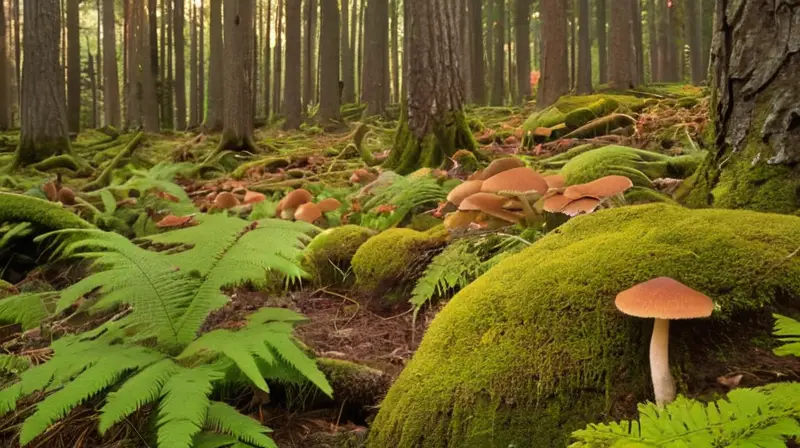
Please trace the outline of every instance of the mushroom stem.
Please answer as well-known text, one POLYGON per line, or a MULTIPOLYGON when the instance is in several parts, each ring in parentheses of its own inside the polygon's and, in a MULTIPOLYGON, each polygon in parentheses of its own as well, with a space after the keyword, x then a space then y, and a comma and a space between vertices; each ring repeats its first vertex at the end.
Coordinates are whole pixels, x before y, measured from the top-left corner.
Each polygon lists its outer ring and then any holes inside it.
POLYGON ((524 195, 517 195, 516 198, 521 202, 526 223, 527 226, 530 226, 534 224, 538 215, 531 206, 528 198, 524 195))
POLYGON ((654 324, 651 340, 650 349, 650 365, 653 384, 656 402, 657 406, 663 406, 671 402, 675 399, 676 393, 675 384, 669 368, 669 320, 656 318, 654 324))

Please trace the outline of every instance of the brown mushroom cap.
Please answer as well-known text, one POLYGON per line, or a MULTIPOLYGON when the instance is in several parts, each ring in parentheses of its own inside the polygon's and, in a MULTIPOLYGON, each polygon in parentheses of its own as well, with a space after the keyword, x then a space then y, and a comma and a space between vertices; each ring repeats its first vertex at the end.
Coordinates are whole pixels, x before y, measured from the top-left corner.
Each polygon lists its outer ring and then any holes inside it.
POLYGON ((41 187, 46 196, 48 200, 52 201, 56 201, 58 192, 56 185, 52 182, 47 182, 41 187))
POLYGON ((669 277, 659 277, 636 285, 631 288, 620 293, 616 296, 615 305, 619 310, 628 315, 646 318, 671 319, 686 319, 707 317, 711 315, 714 305, 709 297, 669 277))
POLYGON ((320 209, 322 213, 328 213, 337 210, 341 206, 341 202, 334 198, 326 198, 318 203, 317 205, 320 209))
POLYGON ((523 167, 508 170, 494 176, 484 181, 481 190, 483 192, 495 193, 500 191, 525 193, 532 192, 543 194, 547 192, 548 188, 546 181, 542 176, 531 168, 523 167))
POLYGON ((244 196, 244 201, 243 199, 244 204, 252 204, 259 203, 265 200, 267 198, 264 194, 253 191, 247 190, 244 196))
POLYGON ((584 197, 607 198, 621 193, 627 190, 633 186, 632 180, 624 176, 613 175, 604 177, 588 183, 570 186, 564 192, 564 196, 570 199, 577 199, 584 197))
POLYGON ((295 212, 294 217, 296 220, 305 222, 312 223, 318 219, 322 216, 322 212, 319 207, 319 206, 311 202, 307 202, 299 206, 295 212))
POLYGON ((602 201, 596 198, 590 197, 585 197, 571 201, 560 210, 560 212, 569 216, 574 217, 583 214, 588 214, 595 211, 602 201))
POLYGON ((188 224, 194 220, 193 216, 176 216, 170 214, 165 217, 156 223, 156 227, 161 228, 169 228, 180 227, 188 224))
POLYGON ((482 172, 482 179, 488 179, 500 173, 516 168, 524 167, 525 165, 521 159, 514 157, 507 157, 505 158, 497 159, 491 162, 482 172))
POLYGON ((469 181, 465 181, 454 188, 447 196, 447 201, 455 205, 460 205, 463 200, 475 194, 480 192, 483 181, 479 180, 473 180, 469 181))
POLYGON ((517 214, 504 209, 503 206, 510 201, 506 198, 489 193, 482 192, 473 195, 465 199, 459 206, 459 211, 479 211, 491 216, 513 223, 517 223, 521 221, 522 217, 517 214))
POLYGON ((222 209, 229 209, 236 206, 240 203, 237 197, 233 193, 229 192, 222 192, 217 195, 214 202, 214 207, 222 209))
POLYGON ((75 205, 75 194, 73 190, 67 187, 63 187, 58 193, 58 199, 62 204, 67 205, 75 205))
POLYGON ((543 206, 544 210, 551 213, 556 213, 561 211, 572 201, 561 194, 556 194, 545 199, 543 206))
POLYGON ((565 184, 565 180, 564 176, 560 175, 551 175, 547 176, 544 176, 544 179, 550 189, 555 189, 562 188, 565 184))
POLYGON ((313 197, 310 192, 304 189, 298 189, 289 193, 280 201, 279 205, 279 209, 282 210, 297 209, 301 205, 312 201, 313 197))

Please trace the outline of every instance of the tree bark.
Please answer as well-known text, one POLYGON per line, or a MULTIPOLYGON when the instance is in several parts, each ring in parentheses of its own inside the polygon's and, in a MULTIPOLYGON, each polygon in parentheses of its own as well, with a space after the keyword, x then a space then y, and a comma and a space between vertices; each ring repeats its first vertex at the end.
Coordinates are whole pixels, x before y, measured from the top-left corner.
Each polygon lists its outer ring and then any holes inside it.
POLYGON ((168 107, 167 92, 168 92, 166 71, 167 48, 166 44, 167 22, 167 14, 166 9, 167 1, 161 0, 160 5, 160 17, 159 52, 161 59, 159 67, 158 82, 157 81, 161 123, 162 130, 172 127, 166 118, 169 116, 168 107))
POLYGON ((268 121, 270 116, 271 108, 270 100, 272 67, 271 66, 271 57, 270 50, 271 46, 272 0, 267 0, 265 27, 263 30, 264 34, 263 52, 264 70, 263 79, 264 77, 263 108, 264 118, 268 121))
POLYGON ((610 53, 615 56, 610 60, 609 73, 609 81, 612 87, 619 89, 629 89, 635 86, 636 61, 634 45, 632 40, 633 34, 631 7, 631 2, 627 0, 613 1, 611 6, 610 53))
MULTIPOLYGON (((150 67, 153 80, 159 80, 159 66, 158 43, 158 24, 157 20, 158 12, 158 5, 157 0, 148 0, 148 11, 149 49, 150 67)), ((158 97, 158 84, 156 81, 157 93, 158 97)))
POLYGON ((471 24, 471 59, 472 101, 476 104, 486 104, 485 85, 483 29, 482 10, 482 0, 471 0, 469 13, 471 24))
POLYGON ((569 32, 570 32, 569 43, 570 47, 569 52, 570 82, 570 88, 571 90, 575 88, 577 79, 576 73, 577 69, 577 36, 576 30, 577 26, 576 21, 575 0, 569 0, 567 8, 568 8, 569 32))
POLYGON ((339 15, 337 0, 320 0, 320 54, 321 58, 320 65, 320 98, 319 117, 321 125, 329 125, 340 120, 339 89, 339 15))
POLYGON ((459 37, 461 56, 462 74, 463 72, 462 81, 464 82, 465 102, 468 103, 472 102, 472 81, 471 77, 472 73, 471 55, 472 57, 471 47, 472 39, 471 23, 469 10, 470 6, 470 0, 459 0, 458 5, 459 10, 458 15, 459 37))
POLYGON ((512 24, 510 11, 507 11, 505 24, 507 48, 506 56, 507 62, 506 70, 507 76, 507 91, 504 97, 504 101, 511 101, 513 102, 516 97, 514 78, 515 68, 513 64, 515 49, 515 42, 513 42, 512 32, 513 24, 512 24))
POLYGON ((173 94, 175 90, 174 86, 173 61, 174 50, 173 39, 174 35, 173 6, 171 0, 161 0, 165 3, 166 15, 165 19, 168 29, 166 33, 166 47, 167 51, 166 58, 166 81, 164 97, 164 101, 166 102, 164 122, 166 127, 171 129, 175 128, 175 98, 173 94))
POLYGON ((0 0, 0 131, 8 130, 11 126, 10 119, 10 112, 8 72, 7 44, 6 37, 7 32, 6 27, 5 6, 5 0, 0 0))
POLYGON ((103 75, 102 66, 103 57, 101 41, 102 43, 102 19, 101 0, 96 0, 96 16, 97 20, 96 37, 95 70, 96 84, 96 88, 98 91, 98 110, 97 127, 102 126, 102 116, 100 113, 100 94, 102 91, 102 73, 103 75))
POLYGON ((14 25, 14 32, 15 60, 16 83, 18 94, 16 98, 21 121, 22 96, 21 77, 22 70, 21 55, 22 50, 21 45, 21 32, 20 19, 21 17, 20 0, 13 0, 14 18, 15 16, 14 25))
POLYGON ((139 31, 137 35, 138 41, 138 54, 141 73, 139 77, 141 84, 141 91, 142 122, 145 131, 155 133, 160 132, 160 124, 158 110, 158 101, 156 85, 156 75, 153 71, 151 66, 152 62, 152 51, 150 47, 153 40, 151 30, 149 29, 150 23, 145 12, 145 4, 142 2, 135 2, 140 9, 138 17, 139 21, 139 31))
POLYGON ((661 79, 660 76, 661 72, 659 55, 660 53, 658 33, 657 20, 658 12, 656 6, 656 0, 648 0, 648 14, 647 19, 649 39, 650 65, 650 82, 657 82, 661 79))
POLYGON ((90 128, 98 128, 98 95, 96 77, 94 63, 94 58, 90 51, 88 51, 88 67, 87 67, 90 84, 90 87, 92 95, 92 110, 90 128))
POLYGON ((542 26, 542 71, 537 98, 537 108, 542 109, 551 105, 569 91, 569 75, 567 55, 567 9, 564 0, 540 0, 540 10, 542 26))
MULTIPOLYGON (((199 25, 198 48, 198 88, 197 92, 198 98, 198 123, 201 124, 204 122, 205 101, 206 84, 205 86, 205 30, 204 20, 205 18, 204 5, 202 1, 198 6, 199 12, 199 25)), ((255 98, 256 93, 253 89, 253 97, 255 98)), ((254 46, 254 54, 256 53, 255 48, 254 46)))
POLYGON ((366 34, 364 28, 366 7, 365 2, 368 0, 359 0, 360 5, 359 8, 359 26, 356 38, 358 39, 358 49, 356 67, 356 71, 358 74, 357 85, 358 87, 357 96, 363 103, 364 91, 364 50, 366 34))
POLYGON ((284 0, 286 6, 285 13, 286 28, 285 33, 286 45, 286 66, 284 84, 285 109, 287 116, 283 126, 287 130, 299 128, 302 120, 300 58, 301 52, 301 39, 300 35, 301 21, 301 0, 284 0))
POLYGON ((104 109, 106 125, 117 128, 121 127, 120 100, 119 81, 117 64, 110 61, 116 61, 116 40, 115 17, 114 8, 115 4, 115 0, 104 0, 103 11, 103 44, 104 58, 107 62, 104 66, 103 82, 104 92, 104 109))
POLYGON ((505 81, 504 77, 505 55, 505 0, 494 0, 493 14, 492 19, 494 26, 493 37, 494 35, 494 58, 493 67, 491 105, 496 106, 501 106, 504 102, 504 85, 505 81))
POLYGON ((592 90, 592 70, 591 47, 590 32, 589 25, 590 9, 589 0, 578 0, 579 12, 579 38, 578 77, 576 89, 578 94, 589 94, 592 90))
POLYGON ((408 51, 414 56, 408 59, 409 80, 407 100, 403 104, 400 123, 394 146, 386 163, 387 167, 395 169, 398 173, 405 174, 421 166, 436 167, 441 165, 459 149, 475 150, 477 145, 468 126, 463 109, 463 84, 460 78, 460 66, 456 3, 449 0, 405 0, 409 2, 408 10, 412 13, 405 20, 410 20, 409 45, 408 51))
POLYGON ((631 6, 633 33, 634 54, 636 59, 634 80, 635 86, 644 82, 644 57, 643 34, 642 19, 641 0, 631 0, 631 6))
POLYGON ((273 101, 273 111, 276 115, 286 108, 282 98, 282 56, 283 47, 282 36, 285 5, 284 0, 278 0, 277 4, 276 21, 276 33, 275 62, 274 80, 273 101))
POLYGON ((304 108, 314 104, 315 92, 315 71, 316 58, 315 54, 316 34, 316 19, 317 7, 316 0, 304 0, 304 26, 303 73, 303 96, 302 103, 304 108))
POLYGON ((189 77, 189 120, 188 129, 195 129, 199 124, 199 115, 198 92, 199 88, 197 84, 198 78, 198 59, 197 32, 196 7, 193 1, 190 5, 190 18, 189 22, 190 30, 190 54, 189 77))
POLYGON ((210 2, 210 63, 208 69, 208 77, 209 81, 208 92, 208 101, 206 119, 204 125, 204 129, 209 132, 213 132, 221 130, 223 126, 224 102, 223 75, 225 66, 223 60, 224 54, 222 20, 222 2, 216 1, 210 2))
POLYGON ((777 3, 747 0, 740 1, 720 0, 716 4, 715 33, 712 50, 712 111, 713 128, 716 132, 713 150, 694 178, 686 183, 691 187, 687 203, 693 206, 712 206, 724 208, 746 208, 760 211, 796 214, 800 211, 800 84, 796 81, 800 69, 800 35, 795 28, 800 21, 800 4, 777 3))
MULTIPOLYGON (((342 98, 342 103, 353 103, 355 100, 355 90, 353 51, 353 44, 352 33, 350 27, 352 22, 349 17, 349 13, 352 9, 353 15, 355 12, 355 7, 349 8, 350 0, 342 0, 341 5, 340 44, 342 68, 341 73, 343 85, 342 98)), ((353 31, 356 24, 352 24, 353 31)))
MULTIPOLYGON (((689 26, 690 44, 691 66, 692 83, 699 86, 706 78, 705 54, 703 52, 702 15, 702 7, 697 1, 689 3, 689 26)), ((800 32, 799 28, 796 32, 800 32)))
POLYGON ((69 131, 73 133, 80 133, 81 99, 81 80, 80 47, 79 41, 80 37, 78 0, 67 0, 66 7, 67 27, 67 50, 68 54, 67 61, 67 102, 68 110, 67 112, 69 131))
POLYGON ((61 13, 59 0, 40 0, 26 4, 24 10, 25 27, 22 82, 21 131, 14 166, 24 166, 41 161, 54 155, 71 153, 69 142, 63 69, 59 61, 59 36, 61 28, 61 13))
POLYGON ((127 59, 127 74, 126 83, 127 87, 126 96, 126 128, 138 128, 142 123, 142 110, 141 106, 142 92, 141 71, 139 68, 140 57, 139 55, 140 47, 138 43, 138 37, 141 32, 139 15, 141 10, 134 0, 127 0, 127 36, 125 44, 127 59))
POLYGON ((254 0, 225 0, 224 5, 224 54, 223 58, 225 79, 224 86, 224 128, 219 147, 223 149, 243 150, 254 151, 256 147, 253 136, 252 84, 251 80, 253 59, 253 35, 255 27, 254 16, 255 7, 254 0))
POLYGON ((184 24, 184 0, 174 0, 173 23, 175 61, 175 124, 177 129, 181 131, 185 130, 187 122, 186 105, 186 80, 185 57, 184 24))
POLYGON ((367 105, 365 112, 367 116, 384 114, 388 100, 386 96, 386 75, 388 71, 388 29, 389 22, 388 11, 388 0, 368 0, 364 27, 365 31, 363 74, 363 84, 362 99, 367 105))
POLYGON ((520 103, 527 101, 531 96, 530 73, 531 58, 530 51, 530 0, 516 0, 515 22, 516 37, 515 35, 517 62, 517 102, 520 103))
POLYGON ((391 29, 391 58, 392 72, 391 83, 392 87, 391 94, 392 103, 396 103, 399 101, 400 89, 399 44, 399 39, 398 8, 398 0, 391 0, 390 8, 391 22, 390 31, 391 29))
POLYGON ((608 81, 608 54, 607 35, 606 0, 598 0, 596 4, 597 10, 597 21, 596 26, 597 30, 598 50, 599 54, 598 58, 599 66, 599 80, 600 84, 606 84, 608 81))

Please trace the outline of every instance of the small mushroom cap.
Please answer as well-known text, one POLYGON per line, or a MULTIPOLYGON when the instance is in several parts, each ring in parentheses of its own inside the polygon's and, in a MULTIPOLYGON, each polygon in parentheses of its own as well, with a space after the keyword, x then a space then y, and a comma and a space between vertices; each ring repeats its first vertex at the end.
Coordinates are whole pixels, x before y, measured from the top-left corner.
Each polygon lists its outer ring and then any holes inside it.
POLYGON ((447 201, 456 205, 460 205, 462 201, 468 197, 480 192, 483 181, 479 180, 473 180, 469 181, 465 181, 454 188, 447 196, 447 201))
POLYGON ((535 192, 541 194, 547 193, 548 187, 545 179, 538 173, 531 168, 523 167, 508 170, 494 176, 484 181, 481 190, 483 192, 495 193, 500 191, 526 193, 535 192))
POLYGON ((613 175, 604 177, 588 183, 570 186, 564 192, 564 196, 570 199, 577 199, 588 196, 598 198, 607 198, 621 193, 627 190, 633 186, 632 180, 624 176, 613 175))
POLYGON ((507 157, 505 158, 497 159, 491 162, 482 172, 482 179, 488 179, 500 173, 516 168, 524 167, 525 165, 521 159, 514 157, 507 157))
POLYGON ((222 209, 229 209, 236 206, 240 203, 237 197, 233 193, 229 192, 222 192, 217 195, 214 202, 214 207, 222 209))
POLYGON ((569 216, 574 217, 583 214, 588 214, 594 212, 600 204, 601 200, 591 197, 584 197, 570 202, 561 209, 560 212, 569 216))
POLYGON ((504 209, 503 206, 509 202, 507 198, 489 193, 477 193, 465 199, 459 206, 459 211, 479 211, 491 216, 510 222, 515 223, 520 222, 522 217, 517 214, 504 209))
POLYGON ((73 190, 67 187, 63 187, 58 193, 58 199, 62 204, 67 205, 75 205, 75 194, 73 190))
POLYGON ((244 201, 243 199, 244 204, 252 204, 259 203, 265 200, 267 198, 264 194, 253 191, 247 190, 244 196, 244 201))
POLYGON ((47 182, 41 187, 46 196, 48 200, 52 201, 56 201, 57 199, 58 190, 53 182, 47 182))
POLYGON ((551 213, 556 213, 561 211, 572 201, 561 194, 556 194, 545 199, 543 206, 544 210, 551 213))
POLYGON ((308 202, 299 206, 295 212, 294 217, 296 220, 305 222, 312 223, 318 219, 322 216, 322 212, 319 207, 315 203, 308 202))
POLYGON ((312 201, 313 197, 310 192, 304 189, 298 189, 288 193, 280 202, 278 207, 282 210, 293 209, 297 209, 301 205, 312 201))
POLYGON ((318 203, 317 205, 320 209, 322 213, 328 213, 337 210, 341 206, 341 202, 334 198, 326 198, 318 203))
POLYGON ((550 189, 555 189, 562 188, 565 184, 565 180, 564 176, 560 175, 551 175, 547 176, 544 176, 544 179, 550 189))
POLYGON ((619 310, 628 315, 645 318, 672 319, 687 319, 709 317, 713 311, 714 305, 711 299, 707 296, 669 277, 659 277, 636 285, 631 288, 620 293, 616 297, 615 304, 619 310))
POLYGON ((188 224, 194 220, 193 216, 182 216, 168 215, 156 223, 156 227, 161 228, 169 228, 180 227, 188 224))

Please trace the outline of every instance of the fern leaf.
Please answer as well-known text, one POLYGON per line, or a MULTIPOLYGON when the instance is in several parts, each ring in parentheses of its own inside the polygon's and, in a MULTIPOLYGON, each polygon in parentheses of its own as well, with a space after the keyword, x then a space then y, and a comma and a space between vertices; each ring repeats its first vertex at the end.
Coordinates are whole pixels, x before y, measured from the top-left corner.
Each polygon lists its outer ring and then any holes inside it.
POLYGON ((205 421, 210 402, 208 396, 212 390, 212 383, 222 378, 222 374, 217 370, 207 365, 192 369, 185 369, 170 378, 163 386, 158 414, 158 423, 157 438, 159 446, 174 448, 190 448, 194 436, 199 433, 205 421))
POLYGON ((46 292, 48 293, 25 294, 21 294, 0 300, 0 321, 20 324, 24 330, 38 327, 41 321, 50 315, 53 310, 51 304, 58 294, 46 292))
POLYGON ((270 391, 262 375, 249 347, 251 341, 249 337, 243 333, 233 332, 226 330, 216 330, 203 335, 187 347, 181 355, 179 355, 179 359, 185 359, 202 352, 222 353, 233 361, 243 374, 249 378, 253 385, 266 392, 270 391))
POLYGON ((21 356, 0 354, 0 372, 8 374, 16 375, 26 370, 31 367, 31 362, 26 358, 21 356))
POLYGON ((226 434, 221 434, 209 432, 200 432, 194 436, 192 443, 192 448, 218 448, 229 447, 239 441, 236 438, 226 434))
POLYGON ((100 411, 99 426, 99 431, 102 435, 110 428, 145 405, 158 399, 161 394, 162 388, 172 374, 177 372, 179 368, 174 362, 168 359, 164 359, 147 367, 129 379, 115 392, 110 393, 106 400, 106 403, 100 411))
POLYGON ((250 417, 241 414, 236 409, 225 403, 219 402, 213 402, 208 409, 207 422, 206 424, 218 432, 228 434, 235 436, 238 440, 257 447, 266 448, 277 448, 277 446, 267 434, 272 431, 250 417))
POLYGON ((257 323, 280 322, 294 323, 307 322, 309 319, 305 316, 288 309, 282 308, 262 308, 247 317, 249 322, 257 323))
POLYGON ((774 353, 780 356, 792 355, 795 356, 800 356, 800 322, 785 316, 775 314, 772 316, 776 319, 774 335, 779 336, 778 340, 785 344, 774 350, 774 353))
POLYGON ((297 370, 297 371, 331 398, 333 395, 333 391, 325 376, 319 369, 315 361, 310 358, 301 350, 297 346, 287 335, 273 332, 273 337, 267 338, 266 342, 273 350, 278 357, 297 370))
POLYGON ((435 296, 444 294, 456 288, 463 288, 480 275, 481 271, 481 261, 479 257, 470 251, 467 243, 462 241, 452 244, 434 258, 427 267, 422 277, 418 280, 411 297, 410 302, 415 309, 414 314, 416 315, 420 308, 435 296))

